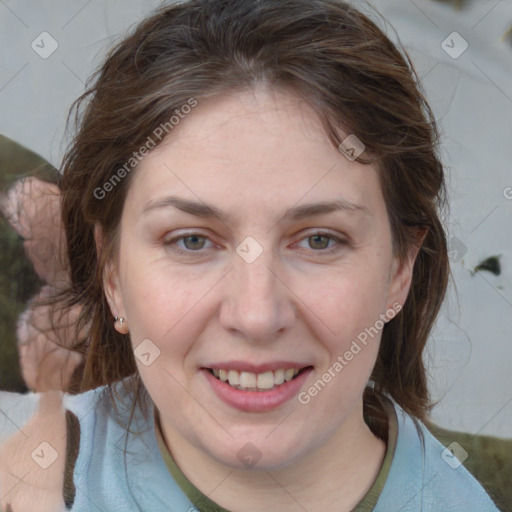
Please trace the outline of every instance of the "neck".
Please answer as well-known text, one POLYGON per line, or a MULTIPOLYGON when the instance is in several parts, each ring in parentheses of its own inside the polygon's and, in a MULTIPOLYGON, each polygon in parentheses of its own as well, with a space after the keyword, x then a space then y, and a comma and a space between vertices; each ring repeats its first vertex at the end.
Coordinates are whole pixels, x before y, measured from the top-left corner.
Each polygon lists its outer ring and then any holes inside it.
POLYGON ((324 444, 291 465, 274 470, 241 470, 223 465, 191 444, 164 425, 160 425, 162 436, 175 462, 183 473, 195 487, 210 499, 226 509, 234 512, 279 510, 283 512, 296 512, 307 510, 325 510, 350 511, 360 502, 375 481, 381 467, 386 449, 386 443, 374 435, 364 421, 361 404, 338 430, 324 444))

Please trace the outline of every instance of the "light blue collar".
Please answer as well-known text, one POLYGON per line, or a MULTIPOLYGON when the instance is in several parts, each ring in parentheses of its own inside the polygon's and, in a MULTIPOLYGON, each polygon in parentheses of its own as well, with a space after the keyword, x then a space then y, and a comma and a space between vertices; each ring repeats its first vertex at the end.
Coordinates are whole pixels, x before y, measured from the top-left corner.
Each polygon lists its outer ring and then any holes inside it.
MULTIPOLYGON (((104 388, 99 388, 79 395, 66 396, 65 406, 77 415, 81 426, 80 450, 75 467, 76 496, 72 512, 110 511, 123 512, 145 511, 160 512, 197 512, 197 510, 172 478, 160 453, 156 437, 153 404, 150 405, 149 422, 144 419, 140 410, 136 409, 131 427, 132 432, 142 431, 140 435, 128 434, 126 461, 123 455, 127 431, 115 420, 110 402, 104 388)), ((434 438, 423 424, 414 420, 394 401, 390 399, 398 419, 398 435, 394 456, 387 479, 376 506, 373 512, 499 512, 483 488, 463 466, 449 465, 442 457, 445 448, 434 438)), ((119 406, 120 422, 126 426, 131 403, 119 406)))

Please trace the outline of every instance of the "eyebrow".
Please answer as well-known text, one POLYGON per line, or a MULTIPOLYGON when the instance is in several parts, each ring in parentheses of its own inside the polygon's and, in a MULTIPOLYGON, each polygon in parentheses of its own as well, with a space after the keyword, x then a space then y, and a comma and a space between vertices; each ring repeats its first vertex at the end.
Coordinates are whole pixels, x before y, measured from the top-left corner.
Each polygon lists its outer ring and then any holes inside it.
MULTIPOLYGON (((294 207, 287 210, 282 217, 280 221, 298 221, 309 217, 341 211, 352 213, 362 213, 371 217, 371 211, 365 206, 342 199, 337 199, 332 201, 307 204, 294 207)), ((163 198, 151 201, 146 206, 143 210, 142 214, 158 209, 163 208, 174 207, 184 212, 198 217, 218 219, 223 222, 227 221, 228 215, 220 210, 212 206, 202 202, 198 202, 174 196, 168 196, 163 198)))

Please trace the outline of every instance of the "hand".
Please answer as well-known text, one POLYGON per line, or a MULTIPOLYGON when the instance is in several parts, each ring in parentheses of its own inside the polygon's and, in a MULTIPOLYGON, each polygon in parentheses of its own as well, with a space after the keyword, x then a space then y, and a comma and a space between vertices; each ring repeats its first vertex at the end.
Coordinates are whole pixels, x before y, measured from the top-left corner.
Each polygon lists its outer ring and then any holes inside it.
POLYGON ((76 341, 78 334, 75 327, 80 309, 79 305, 72 308, 62 308, 38 304, 38 300, 47 298, 52 292, 51 287, 45 286, 27 309, 20 317, 18 324, 17 334, 19 345, 20 364, 22 375, 28 388, 39 393, 50 390, 67 390, 71 382, 71 378, 75 369, 83 360, 82 355, 65 347, 76 341))
POLYGON ((34 177, 29 177, 17 181, 8 190, 6 195, 2 197, 1 206, 2 211, 11 226, 24 240, 25 249, 38 275, 48 283, 61 288, 68 283, 69 262, 67 257, 65 237, 61 219, 60 198, 60 191, 56 185, 42 181, 34 177))

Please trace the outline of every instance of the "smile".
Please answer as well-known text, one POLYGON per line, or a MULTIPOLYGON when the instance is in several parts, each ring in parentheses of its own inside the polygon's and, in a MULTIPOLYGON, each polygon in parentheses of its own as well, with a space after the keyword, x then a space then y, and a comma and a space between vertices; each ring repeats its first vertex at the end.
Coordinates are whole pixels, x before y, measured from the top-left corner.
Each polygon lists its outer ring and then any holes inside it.
POLYGON ((248 412, 266 412, 277 408, 294 398, 298 394, 315 367, 302 362, 287 360, 279 360, 258 364, 246 361, 236 360, 230 360, 202 367, 200 372, 204 377, 208 388, 223 402, 229 407, 248 412))
POLYGON ((244 371, 239 371, 231 369, 209 369, 209 372, 222 382, 225 382, 235 389, 243 391, 269 391, 274 389, 286 382, 293 380, 304 368, 290 368, 286 369, 282 368, 274 371, 268 371, 261 373, 256 373, 244 371))

